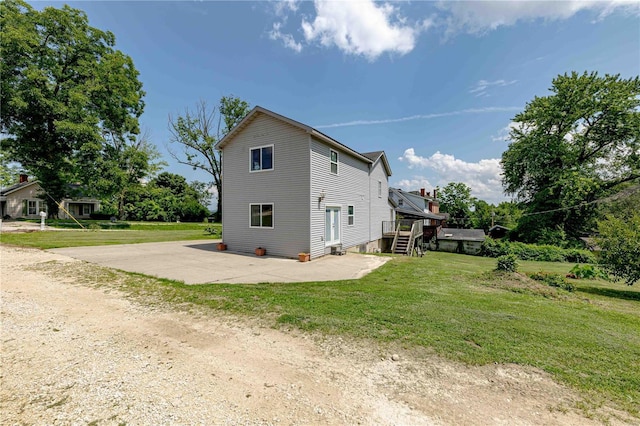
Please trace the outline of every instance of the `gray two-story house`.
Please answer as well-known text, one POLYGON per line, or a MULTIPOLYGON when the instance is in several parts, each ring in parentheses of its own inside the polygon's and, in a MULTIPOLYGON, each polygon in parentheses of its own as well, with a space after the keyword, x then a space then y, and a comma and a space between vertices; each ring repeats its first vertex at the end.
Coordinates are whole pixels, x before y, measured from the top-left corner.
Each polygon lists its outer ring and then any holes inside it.
POLYGON ((257 106, 215 146, 222 155, 222 206, 223 240, 231 251, 252 252, 259 247, 265 248, 268 254, 286 257, 297 257, 298 253, 310 253, 312 259, 329 253, 337 247, 344 249, 356 247, 361 251, 373 251, 379 247, 382 236, 382 221, 393 220, 393 211, 388 201, 388 180, 391 170, 384 152, 359 153, 311 127, 263 108, 257 106))

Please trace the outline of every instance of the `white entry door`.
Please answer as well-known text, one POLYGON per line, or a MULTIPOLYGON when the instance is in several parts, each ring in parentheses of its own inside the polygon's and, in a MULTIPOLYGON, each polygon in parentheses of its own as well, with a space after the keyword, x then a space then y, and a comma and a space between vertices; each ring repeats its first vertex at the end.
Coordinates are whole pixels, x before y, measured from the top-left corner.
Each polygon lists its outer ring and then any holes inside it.
POLYGON ((340 243, 340 207, 327 207, 325 217, 325 244, 328 246, 334 245, 340 243))

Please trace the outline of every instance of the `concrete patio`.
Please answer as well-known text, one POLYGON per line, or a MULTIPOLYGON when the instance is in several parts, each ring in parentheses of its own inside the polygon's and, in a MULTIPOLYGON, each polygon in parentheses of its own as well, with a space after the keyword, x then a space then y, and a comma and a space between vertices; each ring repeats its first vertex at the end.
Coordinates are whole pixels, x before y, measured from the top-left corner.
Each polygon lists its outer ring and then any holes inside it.
POLYGON ((188 284, 223 283, 305 282, 343 280, 360 278, 382 265, 391 258, 378 256, 357 254, 349 254, 342 256, 326 256, 310 262, 301 262, 297 260, 266 256, 260 258, 252 254, 216 251, 216 240, 189 241, 133 244, 51 249, 49 251, 111 268, 163 278, 182 281, 188 284))

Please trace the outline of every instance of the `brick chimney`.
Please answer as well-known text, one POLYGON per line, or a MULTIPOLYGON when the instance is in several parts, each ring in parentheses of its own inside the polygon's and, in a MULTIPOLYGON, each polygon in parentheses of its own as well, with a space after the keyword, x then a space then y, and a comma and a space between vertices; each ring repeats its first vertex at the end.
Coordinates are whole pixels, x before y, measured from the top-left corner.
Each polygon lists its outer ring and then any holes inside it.
POLYGON ((19 177, 19 183, 23 183, 28 182, 28 175, 26 174, 20 174, 19 177))
POLYGON ((421 197, 425 197, 425 188, 421 188, 420 191, 420 195, 421 197))
POLYGON ((433 190, 433 198, 436 199, 437 199, 437 190, 435 187, 433 190))

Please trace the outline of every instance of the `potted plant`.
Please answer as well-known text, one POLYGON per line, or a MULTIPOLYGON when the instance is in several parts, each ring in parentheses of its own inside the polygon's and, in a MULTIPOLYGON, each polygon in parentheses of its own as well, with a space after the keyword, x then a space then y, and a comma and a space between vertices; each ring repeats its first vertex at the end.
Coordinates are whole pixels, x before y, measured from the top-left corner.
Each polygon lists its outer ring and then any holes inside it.
POLYGON ((266 253, 266 249, 261 247, 259 247, 255 249, 255 254, 258 256, 264 256, 266 253))
POLYGON ((310 260, 310 253, 306 253, 303 252, 299 253, 298 254, 300 263, 301 262, 306 262, 310 260))
POLYGON ((217 245, 217 250, 220 251, 225 251, 227 248, 227 244, 222 242, 219 242, 217 245))

